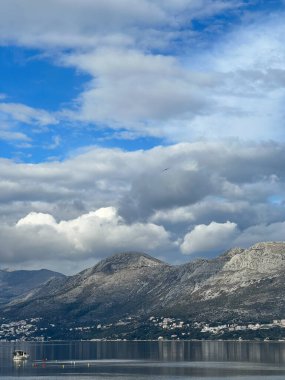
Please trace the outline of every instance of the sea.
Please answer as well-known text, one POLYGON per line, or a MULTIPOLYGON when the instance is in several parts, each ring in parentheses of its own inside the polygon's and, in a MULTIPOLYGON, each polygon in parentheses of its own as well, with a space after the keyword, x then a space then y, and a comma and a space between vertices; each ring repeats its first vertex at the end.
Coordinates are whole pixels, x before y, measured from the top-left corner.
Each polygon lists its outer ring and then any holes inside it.
POLYGON ((285 379, 285 342, 213 341, 72 341, 64 342, 0 342, 0 380, 10 380, 22 378, 26 380, 47 379, 71 379, 124 380, 179 380, 188 379, 195 380, 220 379, 245 380, 271 380, 285 379), (15 349, 21 349, 30 354, 30 358, 22 362, 13 362, 12 355, 15 349))

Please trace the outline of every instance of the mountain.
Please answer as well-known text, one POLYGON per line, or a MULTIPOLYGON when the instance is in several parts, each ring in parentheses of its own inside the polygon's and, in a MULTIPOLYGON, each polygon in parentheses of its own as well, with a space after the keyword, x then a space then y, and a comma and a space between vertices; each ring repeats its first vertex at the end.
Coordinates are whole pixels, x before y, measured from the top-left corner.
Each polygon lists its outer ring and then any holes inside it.
POLYGON ((18 270, 14 271, 4 270, 0 270, 0 286, 1 290, 0 297, 0 303, 6 303, 34 289, 39 287, 51 279, 62 279, 66 277, 62 274, 44 269, 39 270, 18 270))
POLYGON ((233 249, 214 259, 208 260, 198 260, 178 266, 173 266, 141 253, 122 253, 102 261, 93 267, 59 281, 52 280, 23 297, 5 306, 3 315, 22 317, 44 316, 50 318, 60 317, 70 321, 109 320, 117 320, 122 317, 131 316, 175 316, 202 321, 233 320, 257 320, 285 318, 285 291, 284 287, 285 273, 285 243, 277 242, 257 244, 248 249, 233 249))

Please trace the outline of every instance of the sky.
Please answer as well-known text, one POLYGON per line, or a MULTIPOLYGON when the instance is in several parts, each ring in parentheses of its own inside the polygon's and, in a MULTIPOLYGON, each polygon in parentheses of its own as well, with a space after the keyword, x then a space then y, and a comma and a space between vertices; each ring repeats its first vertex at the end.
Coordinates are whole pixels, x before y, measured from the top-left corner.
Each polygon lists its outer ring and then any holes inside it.
POLYGON ((144 252, 173 264, 178 264, 200 258, 212 258, 233 247, 248 247, 260 241, 285 241, 285 107, 285 2, 280 0, 0 0, 0 269, 33 269, 46 268, 72 274, 118 252, 133 251, 144 252))

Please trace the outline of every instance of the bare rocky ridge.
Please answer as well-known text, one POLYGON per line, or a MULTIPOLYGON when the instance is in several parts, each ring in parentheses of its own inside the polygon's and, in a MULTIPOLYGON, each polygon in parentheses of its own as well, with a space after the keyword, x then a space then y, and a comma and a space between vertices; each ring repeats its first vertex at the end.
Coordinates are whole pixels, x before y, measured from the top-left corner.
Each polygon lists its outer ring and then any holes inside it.
POLYGON ((59 316, 68 320, 92 320, 100 319, 111 320, 129 316, 165 315, 203 320, 231 320, 235 319, 258 320, 284 318, 285 314, 284 290, 285 268, 285 242, 258 243, 249 249, 233 249, 212 260, 198 260, 179 266, 172 266, 145 254, 137 253, 124 253, 111 257, 76 275, 63 279, 55 279, 27 294, 25 298, 6 305, 3 311, 9 316, 26 317, 42 316, 54 318, 59 316))

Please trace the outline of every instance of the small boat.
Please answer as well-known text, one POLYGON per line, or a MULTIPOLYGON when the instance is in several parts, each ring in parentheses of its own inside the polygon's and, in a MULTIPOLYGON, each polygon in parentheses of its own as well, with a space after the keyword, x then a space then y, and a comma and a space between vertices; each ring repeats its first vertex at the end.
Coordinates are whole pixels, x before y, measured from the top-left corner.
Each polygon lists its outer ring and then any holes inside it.
POLYGON ((13 352, 13 360, 17 361, 20 360, 26 360, 28 359, 30 355, 28 354, 24 351, 20 350, 17 350, 13 352))

